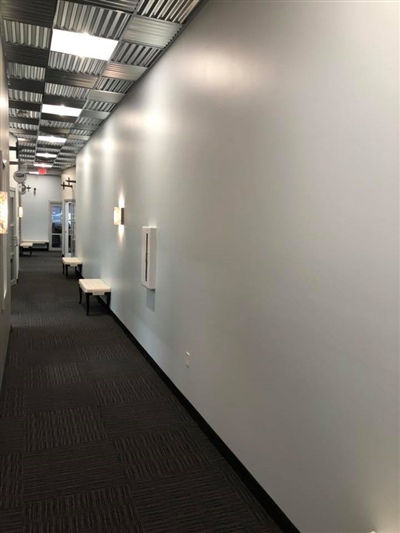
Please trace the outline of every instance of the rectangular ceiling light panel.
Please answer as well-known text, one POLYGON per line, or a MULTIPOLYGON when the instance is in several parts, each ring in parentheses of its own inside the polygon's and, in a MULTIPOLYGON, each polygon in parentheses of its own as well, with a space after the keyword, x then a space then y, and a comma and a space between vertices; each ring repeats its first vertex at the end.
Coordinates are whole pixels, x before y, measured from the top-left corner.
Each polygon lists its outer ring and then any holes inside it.
POLYGON ((54 29, 53 32, 51 46, 51 51, 63 53, 83 57, 108 61, 112 55, 118 43, 118 41, 111 40, 82 33, 78 33, 54 29))
POLYGON ((39 142, 40 141, 57 144, 63 144, 65 143, 67 139, 65 138, 57 137, 53 136, 39 135, 38 138, 39 142))
POLYGON ((57 105, 43 104, 42 107, 42 112, 47 114, 51 114, 55 115, 64 116, 78 117, 81 113, 81 109, 79 108, 69 107, 61 105, 57 105))

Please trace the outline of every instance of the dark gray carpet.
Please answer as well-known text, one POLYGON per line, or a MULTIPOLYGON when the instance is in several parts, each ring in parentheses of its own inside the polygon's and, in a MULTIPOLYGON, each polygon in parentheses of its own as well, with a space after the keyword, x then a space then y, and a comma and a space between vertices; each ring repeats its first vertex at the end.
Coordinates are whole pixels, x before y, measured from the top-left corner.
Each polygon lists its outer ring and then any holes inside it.
POLYGON ((31 257, 21 257, 20 283, 12 289, 13 325, 0 403, 0 531, 4 533, 160 533, 252 532, 276 533, 280 531, 249 492, 160 378, 113 319, 93 298, 90 316, 86 316, 84 306, 78 304, 77 279, 66 279, 62 274, 60 255, 49 252, 35 252, 31 257))

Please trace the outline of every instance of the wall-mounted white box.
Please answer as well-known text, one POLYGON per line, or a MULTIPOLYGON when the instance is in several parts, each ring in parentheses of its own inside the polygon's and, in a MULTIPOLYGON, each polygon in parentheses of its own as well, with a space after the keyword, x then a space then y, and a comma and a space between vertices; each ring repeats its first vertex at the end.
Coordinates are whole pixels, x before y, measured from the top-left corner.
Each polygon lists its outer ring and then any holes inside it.
POLYGON ((156 234, 157 228, 150 226, 142 226, 142 253, 141 276, 141 284, 150 289, 155 289, 156 275, 156 234))

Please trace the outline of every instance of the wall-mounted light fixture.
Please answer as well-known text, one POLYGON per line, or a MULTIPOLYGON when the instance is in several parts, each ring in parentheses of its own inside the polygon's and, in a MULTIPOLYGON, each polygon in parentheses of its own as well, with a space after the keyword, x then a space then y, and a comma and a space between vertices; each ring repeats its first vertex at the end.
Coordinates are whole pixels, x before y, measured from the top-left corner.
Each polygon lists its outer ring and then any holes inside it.
POLYGON ((124 225, 124 208, 122 207, 114 207, 114 225, 124 225))
POLYGON ((8 230, 8 193, 4 191, 0 191, 0 234, 7 234, 8 230))
POLYGON ((18 214, 19 218, 23 218, 23 207, 21 206, 19 206, 18 210, 18 214))
POLYGON ((62 187, 64 191, 66 187, 74 188, 72 184, 76 183, 76 180, 71 180, 68 176, 67 180, 61 183, 61 187, 62 187))

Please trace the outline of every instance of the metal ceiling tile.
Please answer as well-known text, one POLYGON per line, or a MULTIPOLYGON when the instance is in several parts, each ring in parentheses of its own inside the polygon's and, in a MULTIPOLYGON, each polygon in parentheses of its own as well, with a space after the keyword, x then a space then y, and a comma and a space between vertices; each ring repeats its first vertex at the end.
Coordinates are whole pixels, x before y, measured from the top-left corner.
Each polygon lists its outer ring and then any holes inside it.
POLYGON ((120 63, 109 62, 103 72, 102 76, 112 78, 127 80, 135 81, 140 78, 143 73, 147 70, 145 67, 129 65, 120 64, 120 63))
POLYGON ((1 0, 1 10, 3 19, 14 20, 22 22, 27 24, 31 24, 39 26, 52 27, 57 1, 58 0, 29 0, 29 3, 25 0, 1 0))
MULTIPOLYGON (((42 100, 42 95, 38 93, 34 93, 30 92, 9 89, 9 98, 12 102, 12 100, 20 100, 25 102, 36 103, 40 103, 42 100)), ((19 106, 24 109, 36 110, 36 108, 24 106, 19 106)), ((40 110, 40 105, 39 108, 40 110)))
POLYGON ((97 111, 84 109, 81 113, 81 117, 100 119, 104 120, 105 119, 110 115, 110 113, 101 111, 97 111))
POLYGON ((34 93, 38 93, 42 94, 44 89, 44 82, 40 81, 14 78, 11 78, 8 85, 9 89, 13 90, 29 92, 34 93))
POLYGON ((70 134, 69 137, 69 139, 75 140, 88 141, 90 138, 91 137, 87 135, 75 134, 70 134))
POLYGON ((63 105, 69 107, 83 108, 86 102, 86 100, 58 96, 45 94, 43 97, 43 103, 53 105, 63 105))
POLYGON ((73 127, 74 123, 54 120, 54 114, 52 119, 51 120, 45 119, 43 119, 43 114, 40 121, 40 126, 48 127, 59 128, 68 129, 73 127))
POLYGON ((94 101, 88 100, 86 103, 84 110, 89 110, 109 112, 110 112, 114 109, 115 105, 115 104, 103 102, 94 101))
POLYGON ((9 43, 4 43, 4 54, 9 62, 18 63, 26 65, 31 65, 46 68, 48 63, 49 54, 49 50, 46 50, 29 46, 17 45, 9 43))
POLYGON ((91 100, 116 104, 120 102, 124 96, 124 94, 95 90, 91 90, 89 94, 88 99, 91 100))
POLYGON ((134 13, 136 10, 140 0, 74 0, 79 3, 87 4, 100 7, 106 9, 113 9, 119 11, 123 11, 129 13, 134 13))
POLYGON ((106 91, 126 94, 132 86, 134 82, 121 80, 116 80, 108 78, 100 78, 96 86, 96 89, 106 91))
POLYGON ((36 26, 29 24, 24 24, 20 22, 9 20, 4 20, 3 24, 4 30, 4 37, 5 41, 14 44, 30 46, 42 49, 48 49, 50 46, 51 28, 36 26))
POLYGON ((90 90, 82 88, 72 87, 62 85, 46 83, 45 86, 45 93, 49 95, 57 96, 66 98, 70 98, 82 100, 86 99, 88 95, 90 90))
POLYGON ((87 88, 93 88, 97 82, 98 78, 97 77, 83 74, 66 72, 61 70, 51 69, 48 68, 46 72, 46 82, 49 83, 71 86, 87 88))
POLYGON ((143 0, 136 14, 149 17, 183 24, 191 13, 199 4, 200 0, 143 0))
POLYGON ((24 137, 29 135, 32 134, 32 130, 25 129, 19 128, 9 128, 9 130, 10 132, 15 134, 24 136, 24 137))
POLYGON ((89 75, 99 76, 102 72, 107 63, 106 61, 75 56, 73 55, 56 52, 50 52, 49 61, 49 67, 56 69, 78 73, 91 74, 89 75))
POLYGON ((114 40, 118 40, 123 32, 130 19, 131 15, 120 11, 115 11, 94 6, 60 0, 57 9, 55 18, 54 27, 59 29, 93 35, 114 40))
POLYGON ((38 128, 38 124, 20 123, 18 121, 14 120, 10 120, 9 125, 10 128, 19 129, 23 129, 26 131, 34 132, 39 129, 38 128))
POLYGON ((115 51, 112 57, 112 60, 119 63, 148 67, 159 58, 162 52, 162 50, 158 48, 154 48, 146 46, 124 42, 120 42, 115 51))
POLYGON ((39 129, 40 133, 44 133, 54 135, 59 135, 64 136, 69 134, 70 130, 65 128, 57 128, 42 126, 41 123, 39 129))
POLYGON ((9 107, 9 116, 12 117, 17 117, 21 118, 24 117, 34 119, 39 119, 40 117, 40 112, 38 111, 33 111, 17 109, 10 106, 9 107))
MULTIPOLYGON (((9 117, 9 121, 10 125, 13 124, 17 124, 34 125, 38 126, 39 122, 39 118, 19 117, 9 117)), ((11 126, 14 127, 19 127, 17 126, 11 126)))
MULTIPOLYGON (((71 127, 71 124, 73 124, 77 121, 75 117, 69 117, 63 116, 63 122, 64 126, 59 126, 62 127, 71 127)), ((42 113, 41 115, 41 119, 42 123, 45 121, 54 122, 55 120, 55 115, 46 113, 42 113)))
POLYGON ((35 80, 41 81, 44 80, 45 74, 45 68, 26 65, 22 64, 14 63, 8 63, 8 72, 10 77, 15 78, 19 78, 35 80))
POLYGON ((123 34, 122 39, 124 41, 147 45, 154 47, 163 48, 167 46, 182 28, 180 24, 142 17, 134 16, 123 34))
MULTIPOLYGON (((78 129, 79 131, 80 132, 92 132, 97 130, 98 129, 98 125, 79 124, 75 124, 75 126, 72 131, 73 133, 77 133, 78 129)), ((87 134, 89 135, 91 133, 78 133, 81 134, 87 134)))
POLYGON ((24 110, 40 113, 41 108, 40 104, 33 103, 13 100, 9 100, 9 109, 24 110))
POLYGON ((102 121, 101 120, 86 118, 78 117, 76 121, 76 124, 80 126, 79 127, 82 125, 86 125, 96 127, 96 128, 100 125, 102 121))

